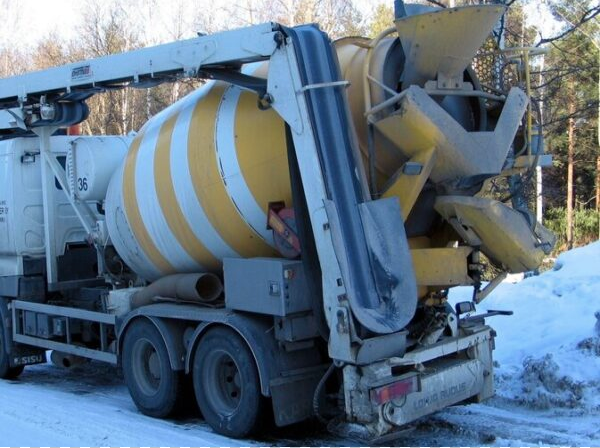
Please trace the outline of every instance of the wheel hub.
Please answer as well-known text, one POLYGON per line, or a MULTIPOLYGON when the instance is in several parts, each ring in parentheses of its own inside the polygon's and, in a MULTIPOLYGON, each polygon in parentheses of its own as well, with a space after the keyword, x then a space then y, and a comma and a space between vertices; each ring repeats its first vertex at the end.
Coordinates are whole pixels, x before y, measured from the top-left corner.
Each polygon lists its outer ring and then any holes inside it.
POLYGON ((240 372, 236 364, 230 355, 223 351, 216 351, 207 357, 205 365, 205 373, 203 377, 203 386, 208 399, 214 408, 221 414, 227 415, 234 413, 240 404, 242 393, 242 382, 240 372))
POLYGON ((160 378, 160 361, 159 361, 157 353, 153 351, 150 356, 148 361, 148 365, 149 371, 151 375, 154 379, 159 380, 160 378))
POLYGON ((161 365, 159 356, 153 344, 148 339, 140 339, 133 345, 132 362, 133 372, 136 382, 142 390, 145 395, 153 395, 157 393, 161 382, 161 365))

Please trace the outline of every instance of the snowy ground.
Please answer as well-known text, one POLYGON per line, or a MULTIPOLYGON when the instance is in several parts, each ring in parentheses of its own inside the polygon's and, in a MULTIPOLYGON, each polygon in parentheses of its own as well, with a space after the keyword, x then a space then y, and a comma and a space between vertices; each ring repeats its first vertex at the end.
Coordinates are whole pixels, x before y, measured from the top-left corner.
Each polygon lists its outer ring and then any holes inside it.
MULTIPOLYGON (((513 317, 495 317, 489 320, 498 333, 495 356, 497 396, 485 403, 454 407, 417 422, 395 444, 400 445, 461 445, 568 445, 591 446, 600 444, 600 333, 594 312, 600 309, 600 242, 561 255, 557 262, 557 269, 515 284, 502 284, 479 307, 479 311, 490 309, 507 309, 516 312, 513 317)), ((272 430, 269 439, 236 441, 217 435, 200 419, 192 417, 166 421, 152 419, 138 414, 116 369, 102 364, 91 363, 73 370, 64 370, 48 365, 29 367, 18 381, 0 382, 0 440, 3 445, 87 446, 130 445, 154 446, 279 445, 322 445, 353 444, 352 440, 339 440, 311 424, 272 430)), ((452 301, 469 299, 470 289, 458 289, 452 293, 452 301)))

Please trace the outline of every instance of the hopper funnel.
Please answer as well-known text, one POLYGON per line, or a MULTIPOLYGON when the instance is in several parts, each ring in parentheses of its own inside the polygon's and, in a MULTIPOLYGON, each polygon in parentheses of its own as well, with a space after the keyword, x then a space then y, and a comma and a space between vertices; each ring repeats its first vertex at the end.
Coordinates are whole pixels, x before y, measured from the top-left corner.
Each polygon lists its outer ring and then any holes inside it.
MULTIPOLYGON (((444 9, 426 13, 411 15, 397 19, 395 23, 406 58, 403 80, 404 89, 414 84, 424 87, 425 82, 438 79, 463 81, 462 75, 485 40, 492 31, 495 25, 505 11, 505 7, 493 5, 480 5, 444 9)), ((454 85, 442 86, 442 88, 459 87, 454 85)))

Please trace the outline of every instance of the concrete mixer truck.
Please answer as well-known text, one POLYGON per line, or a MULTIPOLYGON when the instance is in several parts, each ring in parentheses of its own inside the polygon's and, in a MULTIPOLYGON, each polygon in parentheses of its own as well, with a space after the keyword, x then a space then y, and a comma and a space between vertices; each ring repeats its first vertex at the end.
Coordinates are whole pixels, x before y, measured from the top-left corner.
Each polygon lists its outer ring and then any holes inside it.
POLYGON ((553 244, 551 234, 527 212, 522 194, 528 171, 545 161, 522 76, 511 87, 501 75, 524 51, 480 50, 505 10, 496 5, 435 9, 396 2, 396 24, 374 39, 347 38, 332 42, 315 24, 290 28, 268 23, 79 62, 0 80, 0 377, 16 378, 27 365, 46 362, 46 355, 65 368, 87 359, 120 365, 132 399, 141 412, 159 419, 196 400, 205 421, 218 433, 241 438, 258 429, 269 407, 278 427, 317 417, 334 430, 350 430, 370 440, 381 440, 408 423, 452 404, 492 397, 494 332, 485 320, 501 311, 476 312, 475 308, 504 276, 482 283, 483 257, 505 273, 536 269, 553 244), (69 136, 60 131, 88 118, 87 98, 108 90, 129 87, 145 88, 184 78, 206 79, 204 85, 150 119, 134 136, 69 136), (450 306, 448 289, 460 285, 473 286, 473 300, 450 306), (490 182, 506 185, 509 197, 498 201, 486 193, 490 182), (494 60, 485 74, 479 66, 486 57, 494 60))

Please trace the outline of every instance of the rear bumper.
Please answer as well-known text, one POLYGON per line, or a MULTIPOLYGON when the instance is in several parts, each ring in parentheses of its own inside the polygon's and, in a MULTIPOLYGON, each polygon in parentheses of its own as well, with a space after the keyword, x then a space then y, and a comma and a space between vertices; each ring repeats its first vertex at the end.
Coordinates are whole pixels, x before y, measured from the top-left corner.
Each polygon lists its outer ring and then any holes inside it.
MULTIPOLYGON (((493 396, 493 366, 492 362, 493 338, 493 330, 484 324, 461 329, 461 336, 446 339, 430 346, 411 351, 401 358, 391 358, 383 362, 359 367, 349 365, 344 368, 344 379, 347 421, 363 426, 369 438, 378 437, 396 431, 403 425, 452 405, 471 399, 481 401, 493 396), (372 390, 380 390, 383 384, 393 385, 416 375, 418 379, 418 386, 405 394, 392 394, 382 401, 376 402, 373 398, 372 390)), ((391 389, 399 391, 403 388, 397 387, 391 389)))
POLYGON ((420 378, 421 391, 409 394, 384 404, 381 410, 382 418, 388 423, 398 426, 408 423, 418 418, 432 413, 480 394, 483 390, 486 377, 486 367, 479 359, 474 360, 454 361, 441 365, 433 370, 428 369, 429 373, 422 374, 420 378))

